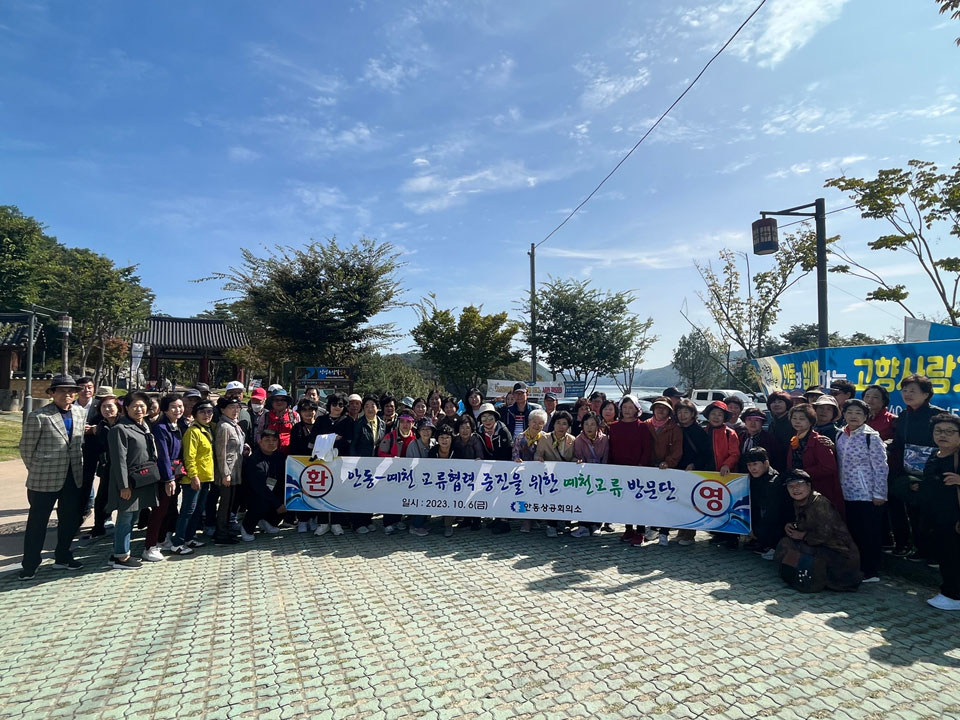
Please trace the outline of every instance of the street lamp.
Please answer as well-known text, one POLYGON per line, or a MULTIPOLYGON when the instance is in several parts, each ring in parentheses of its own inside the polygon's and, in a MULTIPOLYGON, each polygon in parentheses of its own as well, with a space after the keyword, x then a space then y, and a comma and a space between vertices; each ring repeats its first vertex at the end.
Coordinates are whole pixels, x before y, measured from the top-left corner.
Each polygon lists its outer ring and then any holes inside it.
POLYGON ((58 323, 59 330, 63 334, 62 349, 62 374, 68 374, 68 354, 69 336, 72 329, 72 318, 68 315, 60 315, 58 323))
POLYGON ((825 350, 829 343, 827 281, 825 211, 825 202, 823 198, 818 198, 814 202, 780 211, 762 211, 760 220, 755 221, 752 226, 754 247, 755 254, 761 255, 775 252, 778 245, 777 221, 766 216, 788 216, 811 217, 815 219, 816 231, 818 318, 818 341, 819 351, 818 356, 820 373, 825 371, 825 350), (813 212, 802 212, 813 207, 813 212))

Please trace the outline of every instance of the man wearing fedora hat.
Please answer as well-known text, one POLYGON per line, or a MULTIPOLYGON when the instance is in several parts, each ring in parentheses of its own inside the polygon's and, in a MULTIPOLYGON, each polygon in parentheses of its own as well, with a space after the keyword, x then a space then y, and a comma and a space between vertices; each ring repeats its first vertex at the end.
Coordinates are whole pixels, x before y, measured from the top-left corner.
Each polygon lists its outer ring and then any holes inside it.
POLYGON ((82 568, 82 564, 73 558, 70 548, 72 539, 80 524, 82 503, 83 465, 82 449, 86 422, 86 411, 73 403, 79 387, 70 375, 58 375, 51 380, 48 391, 52 398, 51 403, 32 412, 25 421, 19 447, 20 453, 28 472, 26 484, 28 501, 30 506, 25 534, 22 567, 19 576, 21 580, 33 579, 39 565, 48 522, 55 505, 57 509, 58 525, 54 568, 76 570, 82 568))

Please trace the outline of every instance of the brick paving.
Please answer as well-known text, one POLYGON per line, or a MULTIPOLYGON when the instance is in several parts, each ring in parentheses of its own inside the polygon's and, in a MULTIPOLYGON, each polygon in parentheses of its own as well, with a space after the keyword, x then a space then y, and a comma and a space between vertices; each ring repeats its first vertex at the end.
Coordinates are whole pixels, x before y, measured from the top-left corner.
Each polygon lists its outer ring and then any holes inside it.
POLYGON ((598 718, 960 718, 960 617, 929 608, 923 601, 936 591, 907 579, 891 578, 853 594, 800 595, 783 587, 770 563, 751 554, 710 547, 703 538, 692 548, 626 547, 612 535, 583 539, 460 531, 452 538, 372 535, 316 538, 289 530, 234 548, 204 547, 194 556, 167 560, 134 572, 106 569, 107 542, 77 550, 87 568, 73 575, 44 564, 33 582, 21 583, 9 574, 0 578, 0 718, 598 718))

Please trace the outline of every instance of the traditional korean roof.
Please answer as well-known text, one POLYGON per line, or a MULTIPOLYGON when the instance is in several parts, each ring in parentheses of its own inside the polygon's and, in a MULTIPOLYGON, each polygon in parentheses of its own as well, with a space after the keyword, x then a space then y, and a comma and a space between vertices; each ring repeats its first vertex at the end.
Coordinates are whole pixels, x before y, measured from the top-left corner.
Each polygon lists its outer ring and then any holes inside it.
POLYGON ((197 318, 180 318, 160 316, 151 316, 147 321, 147 329, 134 333, 133 342, 143 343, 159 349, 188 351, 223 350, 248 346, 249 342, 245 334, 235 325, 219 319, 197 318))
MULTIPOLYGON (((0 320, 0 348, 25 348, 28 343, 28 324, 24 323, 5 323, 0 320)), ((38 339, 42 333, 43 327, 42 322, 37 322, 35 330, 34 342, 38 339)))

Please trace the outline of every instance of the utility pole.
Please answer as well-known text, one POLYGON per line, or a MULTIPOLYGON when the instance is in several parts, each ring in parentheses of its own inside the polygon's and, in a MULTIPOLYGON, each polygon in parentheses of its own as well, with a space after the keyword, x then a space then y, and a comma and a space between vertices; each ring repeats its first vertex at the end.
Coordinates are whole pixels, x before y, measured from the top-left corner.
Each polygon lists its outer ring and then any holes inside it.
POLYGON ((537 316, 536 311, 536 285, 535 262, 535 255, 536 245, 531 242, 529 254, 530 262, 530 304, 531 324, 530 343, 531 365, 531 382, 536 383, 538 379, 537 368, 536 327, 537 316))

